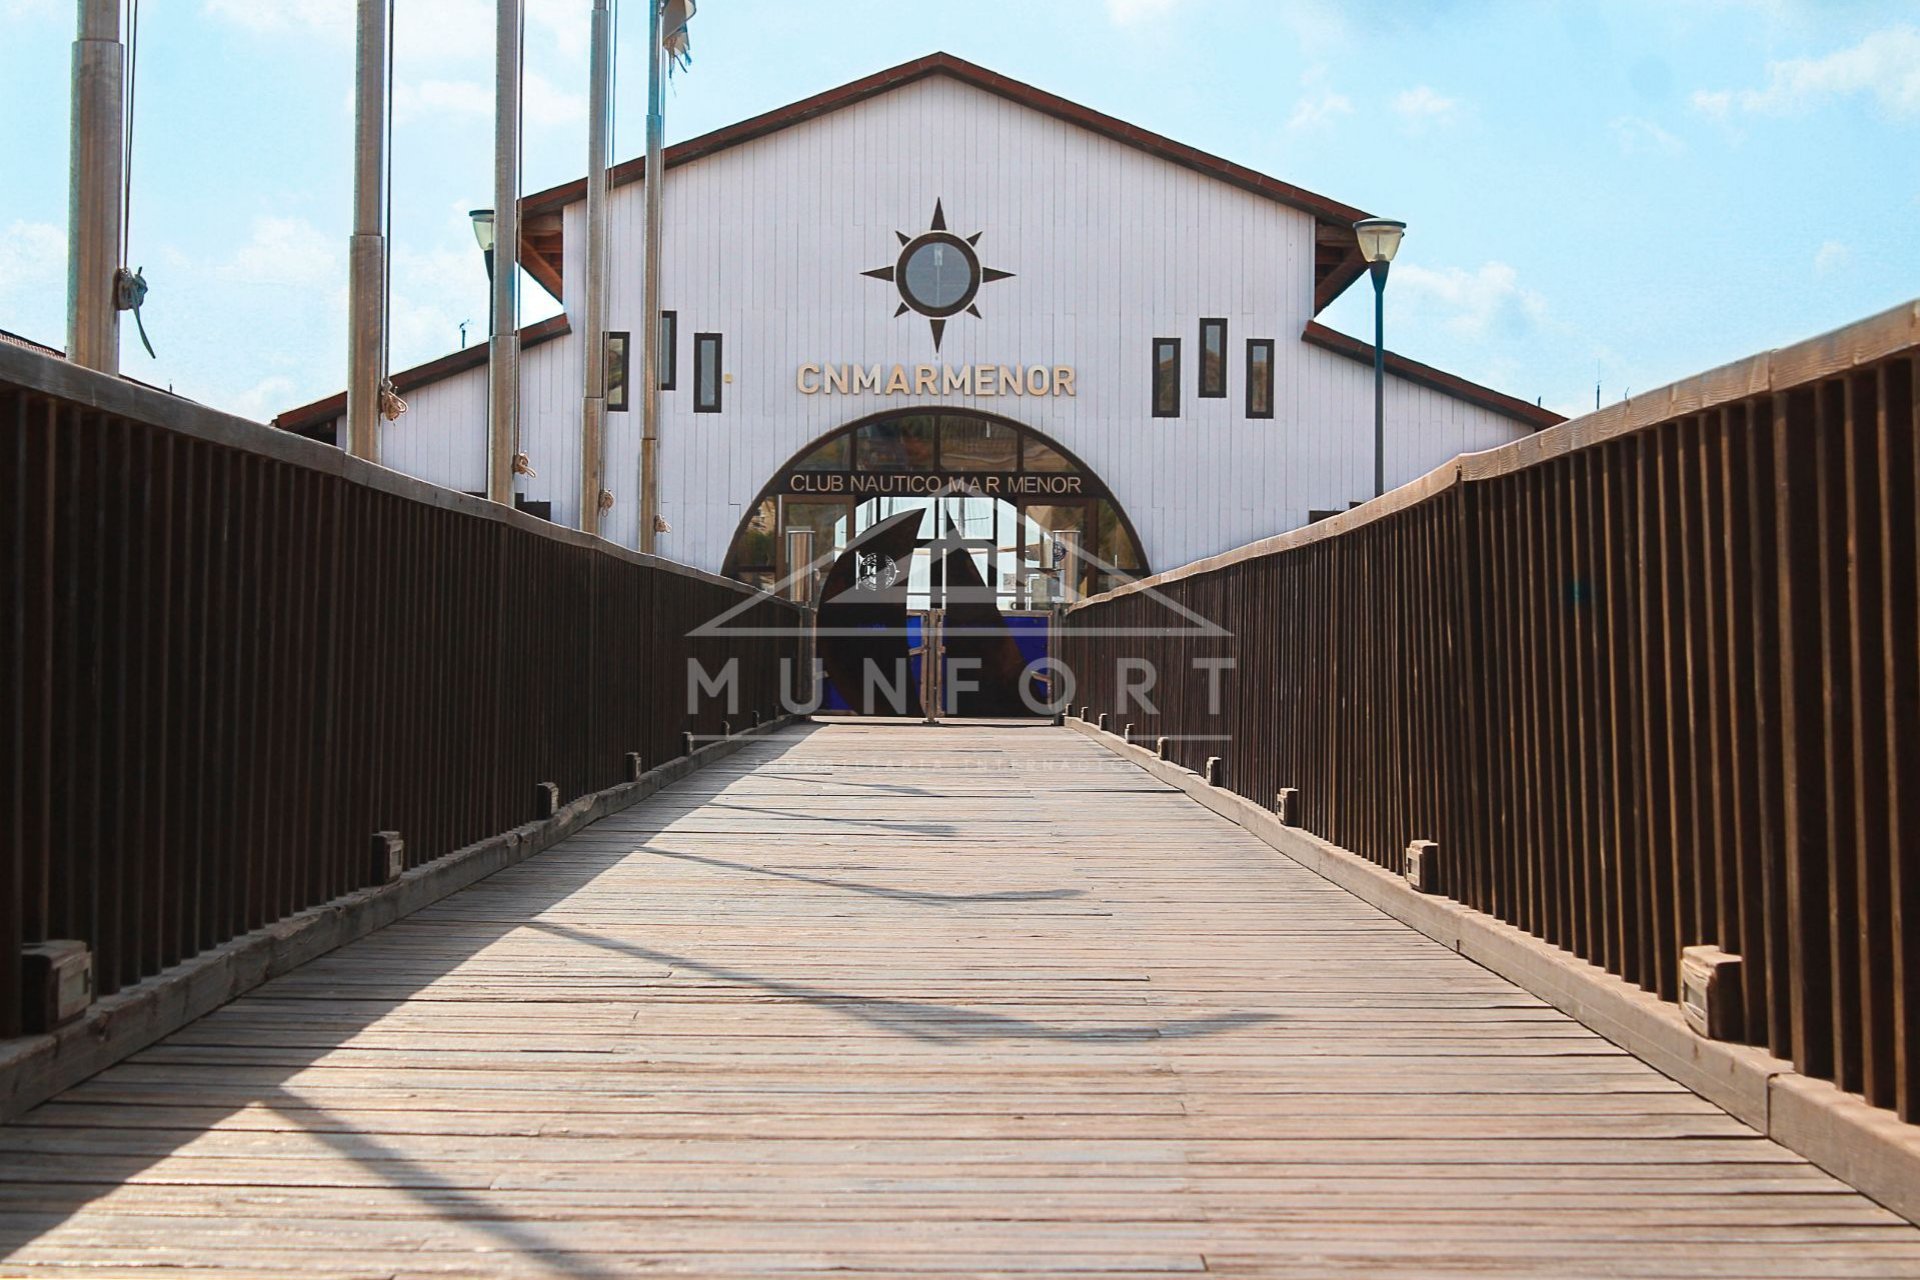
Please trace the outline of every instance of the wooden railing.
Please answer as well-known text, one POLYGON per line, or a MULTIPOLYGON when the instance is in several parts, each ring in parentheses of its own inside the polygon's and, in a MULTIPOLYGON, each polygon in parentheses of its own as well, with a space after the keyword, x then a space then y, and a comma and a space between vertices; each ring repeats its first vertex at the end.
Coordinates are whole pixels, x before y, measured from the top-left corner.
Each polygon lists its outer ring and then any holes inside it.
POLYGON ((21 948, 44 939, 77 939, 91 948, 96 991, 103 996, 226 940, 379 880, 373 834, 398 831, 411 867, 534 819, 538 783, 557 783, 562 802, 625 780, 634 752, 647 769, 685 753, 687 732, 703 740, 779 714, 784 658, 803 682, 803 627, 793 606, 734 584, 348 459, 333 449, 14 349, 0 346, 0 564, 7 566, 0 662, 6 684, 0 842, 0 1037, 21 1031, 21 948), (737 659, 739 712, 710 697, 689 715, 688 658, 716 674, 737 659), (714 635, 688 633, 743 603, 747 610, 714 635))
POLYGON ((1063 656, 1079 682, 1074 702, 1197 770, 1218 756, 1225 786, 1262 805, 1297 790, 1297 826, 1396 870, 1410 841, 1435 840, 1446 893, 1669 998, 1676 998, 1682 948, 1710 944, 1743 958, 1742 1037, 1911 1120, 1920 1117, 1920 609, 1916 376, 1920 307, 1911 304, 1825 338, 1728 367, 1490 452, 1466 456, 1410 486, 1329 521, 1084 602, 1068 614, 1063 656), (1148 661, 1159 676, 1146 711, 1120 687, 1146 678, 1119 660, 1148 661), (1234 662, 1223 677, 1209 673, 1207 659, 1234 662))

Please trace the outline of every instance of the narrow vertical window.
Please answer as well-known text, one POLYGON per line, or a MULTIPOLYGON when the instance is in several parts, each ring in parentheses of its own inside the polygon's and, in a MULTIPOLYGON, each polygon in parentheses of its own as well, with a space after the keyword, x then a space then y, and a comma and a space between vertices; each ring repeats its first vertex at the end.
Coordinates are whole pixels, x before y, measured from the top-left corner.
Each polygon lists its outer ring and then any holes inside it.
POLYGON ((722 337, 715 333, 695 333, 695 399, 694 412, 699 413, 719 413, 722 407, 722 337))
POLYGON ((605 364, 605 403, 608 412, 626 412, 629 407, 628 393, 629 351, 629 331, 613 331, 606 334, 605 364))
POLYGON ((1227 394, 1227 377, 1226 354, 1228 337, 1226 320, 1221 317, 1200 320, 1199 339, 1200 360, 1199 367, 1199 396, 1203 398, 1224 398, 1227 394))
POLYGON ((1180 340, 1173 338, 1155 338, 1153 345, 1153 387, 1152 414, 1156 417, 1178 417, 1180 408, 1180 340))
POLYGON ((661 313, 658 335, 657 368, 660 390, 670 391, 675 389, 677 369, 677 311, 666 310, 661 313))
POLYGON ((1246 345, 1246 417, 1253 419, 1271 419, 1274 415, 1274 341, 1270 339, 1249 339, 1246 345))

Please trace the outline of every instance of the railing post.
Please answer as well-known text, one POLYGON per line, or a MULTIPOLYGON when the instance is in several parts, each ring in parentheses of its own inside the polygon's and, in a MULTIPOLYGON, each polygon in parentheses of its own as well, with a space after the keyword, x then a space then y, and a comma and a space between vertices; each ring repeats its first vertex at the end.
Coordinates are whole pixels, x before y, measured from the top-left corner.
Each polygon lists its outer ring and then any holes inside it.
POLYGON ((1300 825, 1300 805, 1298 788, 1280 788, 1276 793, 1275 811, 1278 821, 1284 826, 1294 827, 1300 825))
POLYGON ((387 830, 373 833, 369 845, 368 883, 375 885, 387 884, 399 879, 405 869, 405 844, 398 831, 387 830))

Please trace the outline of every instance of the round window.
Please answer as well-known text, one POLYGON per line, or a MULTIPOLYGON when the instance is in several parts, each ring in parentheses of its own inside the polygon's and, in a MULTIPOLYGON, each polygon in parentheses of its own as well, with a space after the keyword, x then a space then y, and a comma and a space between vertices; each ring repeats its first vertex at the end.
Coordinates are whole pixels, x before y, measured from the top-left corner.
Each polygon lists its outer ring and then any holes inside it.
POLYGON ((896 269, 896 279, 903 300, 917 312, 934 318, 952 315, 970 305, 982 281, 978 259, 971 246, 958 237, 944 232, 933 232, 914 239, 904 247, 896 269))

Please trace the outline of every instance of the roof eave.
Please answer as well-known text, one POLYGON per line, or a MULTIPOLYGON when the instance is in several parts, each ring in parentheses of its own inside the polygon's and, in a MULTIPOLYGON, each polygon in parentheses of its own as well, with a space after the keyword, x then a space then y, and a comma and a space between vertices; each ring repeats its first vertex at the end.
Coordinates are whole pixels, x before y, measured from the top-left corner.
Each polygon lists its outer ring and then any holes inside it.
MULTIPOLYGON (((1563 415, 1389 351, 1385 355, 1385 370, 1397 378, 1423 386, 1519 422, 1536 432, 1566 421, 1563 415)), ((1317 347, 1370 366, 1374 359, 1374 348, 1371 344, 1310 320, 1301 335, 1301 340, 1317 347)))

